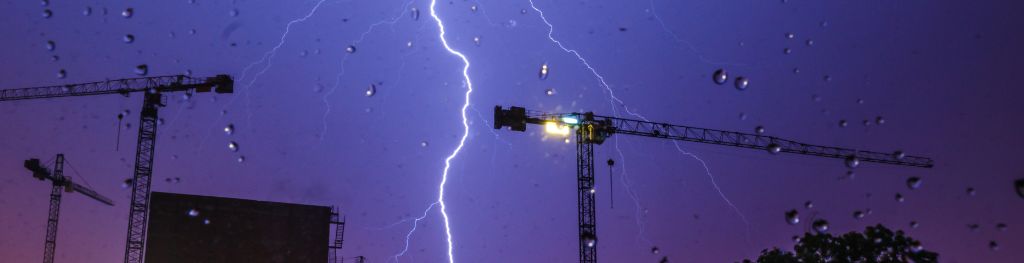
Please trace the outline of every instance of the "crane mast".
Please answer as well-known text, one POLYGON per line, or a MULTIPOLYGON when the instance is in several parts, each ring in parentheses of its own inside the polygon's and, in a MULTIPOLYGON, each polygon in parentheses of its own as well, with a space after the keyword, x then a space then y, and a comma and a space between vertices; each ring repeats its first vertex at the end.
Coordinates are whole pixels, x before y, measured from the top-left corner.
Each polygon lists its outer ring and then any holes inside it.
POLYGON ((29 88, 0 90, 0 101, 5 101, 116 94, 128 97, 131 93, 144 92, 144 99, 140 117, 138 141, 132 183, 132 189, 125 257, 125 263, 139 263, 143 261, 148 214, 150 191, 157 134, 158 108, 165 106, 163 93, 182 92, 188 94, 213 92, 218 93, 233 93, 233 81, 229 75, 218 75, 206 78, 197 78, 181 75, 166 76, 133 78, 74 84, 29 88))
POLYGON ((843 159, 849 167, 854 167, 863 162, 925 168, 933 168, 933 160, 927 157, 909 156, 900 151, 886 153, 808 144, 772 136, 694 127, 647 121, 595 115, 591 112, 581 113, 545 113, 528 111, 521 107, 511 107, 505 110, 500 106, 494 106, 494 129, 508 128, 513 131, 524 132, 528 124, 544 125, 549 131, 566 135, 572 130, 575 134, 577 149, 577 179, 579 246, 580 263, 597 263, 597 244, 593 146, 602 144, 607 138, 615 134, 629 135, 764 150, 773 154, 786 153, 831 158, 843 159))

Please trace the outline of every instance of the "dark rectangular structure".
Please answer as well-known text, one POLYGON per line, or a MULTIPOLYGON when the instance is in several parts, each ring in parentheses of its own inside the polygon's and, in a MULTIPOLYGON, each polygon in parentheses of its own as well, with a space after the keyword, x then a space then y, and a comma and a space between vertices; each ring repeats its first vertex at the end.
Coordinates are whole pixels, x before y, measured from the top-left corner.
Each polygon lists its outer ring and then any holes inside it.
POLYGON ((308 262, 323 263, 328 261, 328 251, 331 211, 330 207, 181 194, 153 192, 151 197, 148 230, 146 240, 145 263, 210 262, 245 262, 249 263, 272 262, 308 262))

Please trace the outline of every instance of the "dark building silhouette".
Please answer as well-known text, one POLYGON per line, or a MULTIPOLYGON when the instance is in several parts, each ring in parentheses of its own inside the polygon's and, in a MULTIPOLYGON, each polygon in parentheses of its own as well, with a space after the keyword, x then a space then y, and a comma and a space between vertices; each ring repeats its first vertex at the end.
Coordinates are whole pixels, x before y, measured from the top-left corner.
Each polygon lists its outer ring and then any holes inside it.
POLYGON ((259 201, 206 196, 153 192, 151 198, 149 224, 146 241, 145 262, 151 263, 178 262, 245 262, 249 263, 270 262, 328 262, 328 245, 330 241, 332 207, 259 201))

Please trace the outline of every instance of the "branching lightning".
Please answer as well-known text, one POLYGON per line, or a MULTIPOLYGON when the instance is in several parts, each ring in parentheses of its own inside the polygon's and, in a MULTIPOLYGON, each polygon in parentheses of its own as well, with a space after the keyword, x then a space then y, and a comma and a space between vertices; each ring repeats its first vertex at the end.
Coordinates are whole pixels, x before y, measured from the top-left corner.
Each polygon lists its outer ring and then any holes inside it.
MULTIPOLYGON (((533 0, 529 0, 531 8, 538 13, 541 19, 548 27, 547 38, 565 52, 574 55, 599 81, 604 90, 608 95, 614 116, 619 117, 620 115, 616 106, 621 106, 626 113, 630 115, 646 121, 650 121, 645 117, 632 111, 626 106, 624 102, 615 95, 613 90, 603 77, 578 51, 568 48, 561 42, 553 37, 554 27, 545 16, 543 11, 536 7, 533 0)), ((640 231, 638 238, 642 239, 649 244, 651 243, 644 236, 644 226, 641 220, 641 208, 638 195, 633 191, 627 179, 628 175, 625 165, 625 158, 619 146, 619 141, 617 137, 615 140, 615 148, 619 156, 622 169, 621 181, 626 188, 629 195, 633 200, 636 208, 636 221, 640 231)), ((692 157, 701 164, 710 180, 711 183, 724 201, 737 213, 748 229, 748 240, 749 238, 749 223, 744 215, 725 195, 717 184, 705 161, 704 161, 695 154, 685 151, 679 146, 677 141, 672 141, 678 151, 683 154, 692 157)), ((664 25, 660 18, 655 13, 655 17, 664 25)), ((679 38, 672 33, 673 37, 679 38)), ((653 0, 651 4, 653 9, 653 0)))
MULTIPOLYGON (((428 207, 427 212, 435 205, 439 206, 444 222, 447 246, 447 255, 449 263, 454 263, 453 250, 453 243, 450 224, 450 219, 446 209, 446 204, 444 200, 445 187, 451 166, 451 162, 461 151, 469 134, 469 127, 467 115, 467 110, 470 106, 470 96, 473 90, 472 82, 468 74, 470 63, 467 57, 462 53, 453 49, 445 38, 446 32, 443 22, 439 17, 436 10, 436 0, 431 0, 430 7, 430 15, 438 25, 439 32, 438 36, 444 48, 451 54, 461 59, 464 65, 462 72, 466 88, 465 97, 465 101, 461 108, 461 113, 463 132, 458 145, 445 160, 445 166, 442 173, 442 178, 438 188, 438 199, 428 207)), ((404 254, 408 247, 409 239, 417 227, 414 225, 413 229, 406 235, 406 249, 393 258, 397 261, 398 257, 404 254)), ((417 218, 416 223, 426 216, 417 218)))

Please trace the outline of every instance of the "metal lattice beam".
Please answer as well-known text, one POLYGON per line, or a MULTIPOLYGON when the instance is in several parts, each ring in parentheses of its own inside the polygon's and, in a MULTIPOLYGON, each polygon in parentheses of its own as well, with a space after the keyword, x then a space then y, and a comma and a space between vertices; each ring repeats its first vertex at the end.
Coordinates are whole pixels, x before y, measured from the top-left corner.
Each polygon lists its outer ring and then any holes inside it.
POLYGON ((162 97, 161 93, 146 93, 140 118, 139 131, 133 181, 130 209, 128 232, 126 245, 125 262, 138 263, 143 262, 147 225, 149 200, 152 177, 157 131, 158 110, 162 97))

